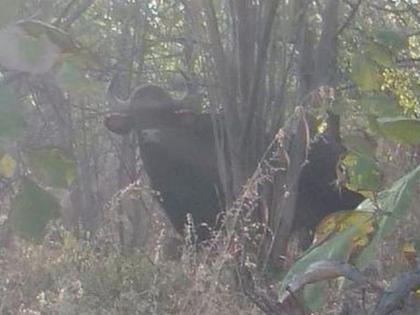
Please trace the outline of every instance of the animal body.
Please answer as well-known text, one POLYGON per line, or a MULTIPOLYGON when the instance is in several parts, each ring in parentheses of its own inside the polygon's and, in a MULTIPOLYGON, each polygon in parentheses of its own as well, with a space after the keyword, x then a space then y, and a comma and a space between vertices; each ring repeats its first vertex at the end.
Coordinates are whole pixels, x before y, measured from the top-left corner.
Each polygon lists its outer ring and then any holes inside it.
MULTIPOLYGON (((108 129, 118 134, 126 134, 132 131, 137 133, 138 143, 145 169, 150 179, 153 189, 160 192, 163 208, 177 231, 182 234, 188 212, 192 216, 200 241, 209 237, 207 226, 213 228, 217 227, 218 214, 224 207, 224 200, 218 171, 214 136, 210 114, 194 113, 187 111, 181 101, 174 100, 167 92, 158 86, 146 85, 135 90, 127 102, 123 104, 124 108, 106 118, 105 124, 108 129)), ((312 229, 325 215, 338 210, 355 208, 363 198, 360 194, 344 189, 335 188, 336 174, 336 165, 342 150, 341 146, 334 145, 335 142, 327 137, 319 137, 311 146, 308 158, 309 162, 303 167, 298 186, 295 225, 299 225, 307 229, 312 229)))
POLYGON ((210 229, 216 227, 218 215, 223 207, 223 196, 220 190, 220 182, 218 174, 214 138, 210 114, 195 113, 185 110, 182 104, 174 100, 162 89, 153 85, 146 85, 135 91, 126 105, 126 109, 110 115, 105 120, 105 124, 108 129, 119 134, 126 134, 132 131, 137 133, 138 142, 143 163, 151 182, 152 188, 160 193, 163 207, 175 229, 182 235, 188 213, 191 214, 199 241, 208 238, 210 229))
MULTIPOLYGON (((303 168, 301 172, 297 190, 296 208, 294 222, 294 229, 302 228, 307 231, 313 231, 319 222, 326 216, 331 213, 342 210, 353 210, 366 198, 359 193, 337 185, 337 174, 336 167, 339 161, 340 157, 346 150, 339 140, 332 137, 328 134, 321 134, 311 143, 308 155, 308 163, 303 168)), ((309 240, 302 240, 309 242, 305 245, 309 245, 312 240, 311 236, 309 240)))

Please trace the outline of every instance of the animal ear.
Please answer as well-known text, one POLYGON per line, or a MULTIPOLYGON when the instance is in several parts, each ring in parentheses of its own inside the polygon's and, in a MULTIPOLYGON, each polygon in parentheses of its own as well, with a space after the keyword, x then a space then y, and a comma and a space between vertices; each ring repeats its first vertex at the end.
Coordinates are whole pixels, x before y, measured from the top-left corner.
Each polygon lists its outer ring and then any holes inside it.
POLYGON ((104 123, 107 129, 108 129, 113 132, 121 135, 125 135, 129 133, 133 128, 134 123, 131 117, 125 114, 117 113, 113 113, 105 117, 104 123))

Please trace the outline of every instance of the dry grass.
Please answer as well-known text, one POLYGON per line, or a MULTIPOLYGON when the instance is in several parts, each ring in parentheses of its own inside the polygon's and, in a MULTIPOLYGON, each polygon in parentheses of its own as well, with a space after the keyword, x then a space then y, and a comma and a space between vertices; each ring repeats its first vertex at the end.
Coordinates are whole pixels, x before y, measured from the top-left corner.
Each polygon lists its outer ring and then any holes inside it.
POLYGON ((205 251, 198 252, 188 247, 184 248, 181 259, 173 261, 161 259, 162 255, 134 250, 129 254, 119 254, 117 249, 96 248, 92 242, 78 241, 66 232, 60 232, 54 241, 50 239, 43 244, 37 246, 15 239, 12 246, 2 252, 0 259, 1 270, 0 279, 0 314, 192 314, 262 314, 238 291, 233 264, 228 262, 233 260, 227 253, 223 258, 216 254, 210 259, 205 251))

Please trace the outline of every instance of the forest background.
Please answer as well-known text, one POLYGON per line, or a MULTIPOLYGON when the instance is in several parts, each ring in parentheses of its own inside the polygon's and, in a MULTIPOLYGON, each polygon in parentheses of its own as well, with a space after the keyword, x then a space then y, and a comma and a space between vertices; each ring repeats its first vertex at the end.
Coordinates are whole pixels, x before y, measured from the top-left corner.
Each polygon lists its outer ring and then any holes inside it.
MULTIPOLYGON (((293 1, 257 0, 95 0, 32 0, 24 1, 2 0, 0 18, 0 224, 0 311, 4 314, 305 314, 312 310, 322 314, 387 314, 403 305, 401 314, 418 314, 419 269, 417 256, 419 216, 420 74, 420 7, 416 0, 297 0, 293 1), (304 254, 294 249, 290 224, 269 227, 277 237, 263 259, 242 243, 239 255, 228 244, 245 230, 230 229, 216 250, 196 251, 194 244, 183 242, 181 254, 174 251, 175 244, 167 221, 154 200, 141 171, 138 150, 131 136, 117 137, 105 129, 102 122, 113 106, 106 90, 113 80, 118 81, 118 94, 125 99, 136 86, 149 82, 163 87, 179 98, 186 94, 192 111, 223 112, 230 146, 236 153, 231 158, 230 198, 232 202, 256 193, 254 186, 268 180, 257 166, 268 146, 262 139, 268 134, 278 146, 290 145, 285 139, 298 138, 306 146, 331 117, 341 120, 340 133, 349 153, 342 157, 343 184, 371 198, 356 211, 341 213, 319 227, 317 244, 304 254), (282 257, 281 271, 270 270, 267 257, 282 257), (309 133, 302 133, 295 127, 304 121, 309 133)), ((293 216, 293 206, 283 207, 282 196, 270 200, 271 216, 287 223, 293 216)), ((289 152, 290 170, 304 162, 302 152, 289 152)), ((290 178, 286 177, 278 185, 283 187, 290 178)))

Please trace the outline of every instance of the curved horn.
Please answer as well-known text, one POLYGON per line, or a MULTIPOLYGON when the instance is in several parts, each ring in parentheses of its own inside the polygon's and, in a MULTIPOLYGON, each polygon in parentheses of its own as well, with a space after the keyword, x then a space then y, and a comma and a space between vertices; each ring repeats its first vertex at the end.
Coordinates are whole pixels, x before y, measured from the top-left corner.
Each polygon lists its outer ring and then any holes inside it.
POLYGON ((191 77, 185 73, 182 69, 178 69, 178 70, 184 79, 185 88, 185 92, 183 96, 179 99, 174 102, 178 104, 182 104, 182 108, 179 109, 184 109, 190 110, 194 112, 200 112, 203 99, 203 93, 201 93, 198 82, 195 78, 191 79, 191 77))
POLYGON ((125 100, 119 98, 115 93, 118 77, 116 74, 111 80, 107 90, 107 96, 111 103, 111 108, 113 108, 118 111, 120 111, 129 110, 130 106, 130 102, 131 96, 129 97, 125 100))

